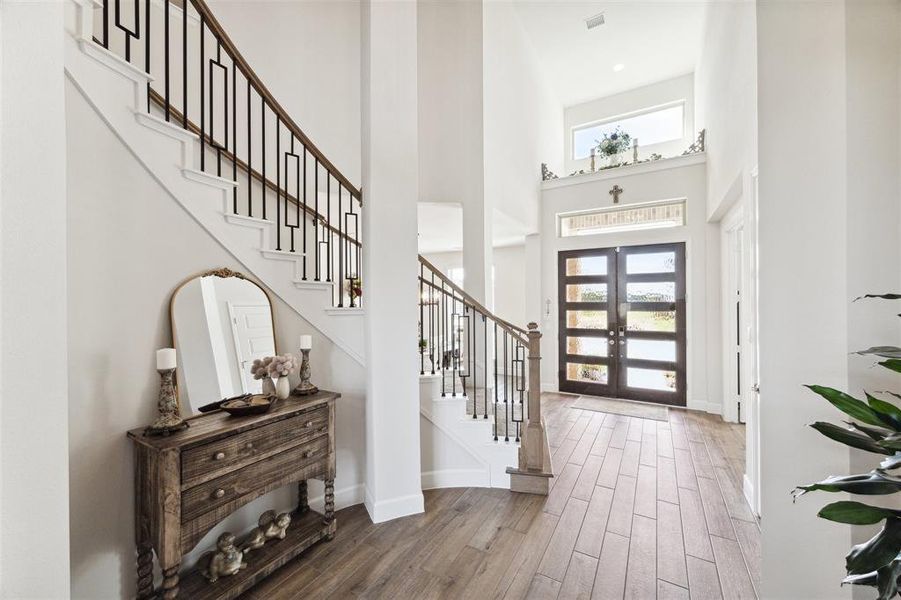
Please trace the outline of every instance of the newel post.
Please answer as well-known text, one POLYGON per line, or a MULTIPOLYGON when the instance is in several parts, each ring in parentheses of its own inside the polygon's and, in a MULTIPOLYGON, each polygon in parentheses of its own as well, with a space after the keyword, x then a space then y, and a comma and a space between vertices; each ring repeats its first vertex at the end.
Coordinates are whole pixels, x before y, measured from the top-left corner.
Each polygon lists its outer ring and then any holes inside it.
POLYGON ((524 493, 547 494, 549 479, 553 476, 548 443, 544 422, 541 413, 541 365, 540 346, 541 334, 536 323, 528 323, 528 353, 529 371, 528 416, 521 438, 518 466, 506 468, 511 478, 511 490, 524 493))

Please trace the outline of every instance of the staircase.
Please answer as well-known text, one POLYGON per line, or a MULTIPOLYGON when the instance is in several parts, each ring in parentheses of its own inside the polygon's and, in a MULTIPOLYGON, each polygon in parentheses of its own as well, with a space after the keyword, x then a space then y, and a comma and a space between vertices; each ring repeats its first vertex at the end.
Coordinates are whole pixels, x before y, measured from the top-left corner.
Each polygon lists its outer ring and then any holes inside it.
MULTIPOLYGON (((130 3, 106 0, 72 0, 68 3, 66 75, 136 158, 184 210, 251 273, 351 357, 364 366, 361 265, 364 245, 361 231, 362 193, 314 145, 252 70, 203 0, 136 0, 130 3)), ((424 487, 487 486, 545 492, 551 469, 540 412, 538 331, 526 331, 495 316, 420 257, 420 376, 424 487)))

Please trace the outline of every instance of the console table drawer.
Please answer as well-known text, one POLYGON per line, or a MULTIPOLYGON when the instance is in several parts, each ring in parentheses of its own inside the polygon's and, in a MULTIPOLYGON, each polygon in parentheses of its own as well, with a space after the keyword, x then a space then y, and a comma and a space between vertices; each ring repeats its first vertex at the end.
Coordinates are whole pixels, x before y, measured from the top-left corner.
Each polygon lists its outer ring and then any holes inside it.
POLYGON ((224 474, 243 465, 259 459, 269 453, 275 453, 312 439, 327 432, 329 415, 328 407, 324 407, 279 421, 226 438, 184 451, 182 455, 182 479, 184 487, 190 487, 224 474))
POLYGON ((323 473, 310 473, 308 477, 324 474, 329 453, 329 436, 323 433, 319 438, 246 466, 242 469, 189 489, 182 494, 182 521, 187 521, 283 479, 286 475, 318 462, 322 465, 323 473))

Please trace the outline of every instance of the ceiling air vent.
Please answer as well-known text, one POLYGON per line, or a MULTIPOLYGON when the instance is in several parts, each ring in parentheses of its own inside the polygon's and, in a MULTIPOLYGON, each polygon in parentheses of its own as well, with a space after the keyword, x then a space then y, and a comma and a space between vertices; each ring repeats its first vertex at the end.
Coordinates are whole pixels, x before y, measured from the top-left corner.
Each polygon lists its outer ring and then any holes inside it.
POLYGON ((586 27, 590 30, 604 24, 605 20, 604 14, 603 12, 585 19, 586 27))

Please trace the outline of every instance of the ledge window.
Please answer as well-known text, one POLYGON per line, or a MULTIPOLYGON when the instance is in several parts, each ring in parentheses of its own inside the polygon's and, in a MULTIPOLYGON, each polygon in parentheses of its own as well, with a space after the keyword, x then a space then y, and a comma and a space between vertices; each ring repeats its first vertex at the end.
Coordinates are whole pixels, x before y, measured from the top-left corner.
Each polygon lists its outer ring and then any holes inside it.
POLYGON ((591 150, 604 135, 611 133, 618 127, 638 141, 640 148, 680 139, 684 137, 684 100, 678 103, 614 117, 597 122, 580 126, 573 129, 572 138, 572 156, 574 160, 589 158, 591 150))

